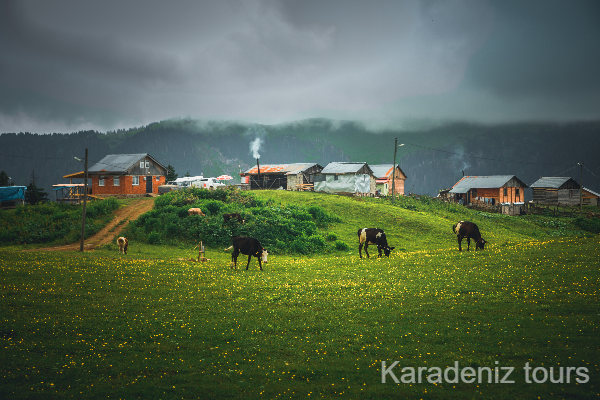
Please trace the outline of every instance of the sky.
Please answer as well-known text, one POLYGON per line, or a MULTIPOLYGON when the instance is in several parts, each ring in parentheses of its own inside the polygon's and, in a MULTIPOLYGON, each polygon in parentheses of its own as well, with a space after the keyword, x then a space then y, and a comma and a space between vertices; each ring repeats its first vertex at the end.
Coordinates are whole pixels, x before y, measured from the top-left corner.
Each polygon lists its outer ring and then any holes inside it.
POLYGON ((421 0, 417 1, 341 0, 179 0, 175 1, 139 0, 4 0, 0 2, 0 132, 64 133, 90 129, 100 131, 131 128, 170 118, 195 118, 209 120, 233 120, 271 124, 317 117, 361 121, 374 128, 404 128, 459 121, 481 123, 599 121, 600 117, 600 0, 421 0))

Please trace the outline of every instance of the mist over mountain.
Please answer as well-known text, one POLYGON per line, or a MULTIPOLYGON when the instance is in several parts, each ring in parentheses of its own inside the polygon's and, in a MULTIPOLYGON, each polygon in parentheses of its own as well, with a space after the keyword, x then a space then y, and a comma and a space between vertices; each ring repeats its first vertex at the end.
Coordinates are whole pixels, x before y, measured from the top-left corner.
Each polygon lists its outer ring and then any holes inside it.
POLYGON ((256 164, 256 156, 260 157, 260 165, 302 162, 314 162, 324 166, 333 161, 357 161, 377 164, 393 162, 395 137, 405 145, 398 148, 396 161, 407 175, 406 192, 436 196, 439 190, 450 187, 464 175, 516 175, 529 185, 542 176, 569 176, 580 181, 580 168, 576 163, 583 163, 583 185, 600 193, 600 162, 598 156, 600 140, 600 121, 558 124, 544 123, 530 123, 495 125, 480 125, 464 123, 453 123, 426 130, 389 130, 374 132, 357 122, 322 119, 311 119, 276 125, 265 125, 185 119, 171 119, 140 127, 104 133, 88 131, 67 134, 57 133, 50 134, 10 133, 0 135, 0 170, 6 171, 16 185, 28 185, 34 173, 36 185, 45 189, 53 200, 52 184, 69 182, 62 176, 83 170, 83 165, 72 157, 84 157, 85 148, 89 149, 89 167, 108 154, 149 153, 164 165, 172 165, 181 177, 185 174, 211 176, 227 174, 235 177, 234 183, 239 183, 238 174, 256 164))

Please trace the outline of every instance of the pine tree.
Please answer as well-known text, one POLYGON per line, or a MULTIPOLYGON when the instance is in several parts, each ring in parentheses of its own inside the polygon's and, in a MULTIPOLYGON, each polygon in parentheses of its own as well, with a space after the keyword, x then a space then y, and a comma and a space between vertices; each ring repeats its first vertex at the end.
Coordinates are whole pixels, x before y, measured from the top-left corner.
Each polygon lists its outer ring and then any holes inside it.
POLYGON ((28 204, 33 205, 37 204, 37 203, 49 201, 48 197, 48 193, 43 191, 43 188, 38 188, 35 184, 35 177, 34 172, 32 172, 31 181, 26 190, 25 195, 25 200, 28 204))
POLYGON ((8 175, 5 171, 0 171, 0 187, 10 186, 9 185, 9 179, 10 179, 8 175))
POLYGON ((167 167, 167 171, 168 171, 166 178, 166 182, 170 182, 175 180, 178 178, 178 174, 175 171, 174 167, 169 164, 167 167))

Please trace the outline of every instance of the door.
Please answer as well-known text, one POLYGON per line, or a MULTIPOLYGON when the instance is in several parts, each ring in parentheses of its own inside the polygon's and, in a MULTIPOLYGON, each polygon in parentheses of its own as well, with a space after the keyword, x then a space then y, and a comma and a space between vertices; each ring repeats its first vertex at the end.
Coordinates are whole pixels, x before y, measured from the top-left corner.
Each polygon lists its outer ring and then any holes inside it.
POLYGON ((146 193, 152 193, 153 191, 152 185, 153 177, 151 176, 147 176, 146 179, 146 193))

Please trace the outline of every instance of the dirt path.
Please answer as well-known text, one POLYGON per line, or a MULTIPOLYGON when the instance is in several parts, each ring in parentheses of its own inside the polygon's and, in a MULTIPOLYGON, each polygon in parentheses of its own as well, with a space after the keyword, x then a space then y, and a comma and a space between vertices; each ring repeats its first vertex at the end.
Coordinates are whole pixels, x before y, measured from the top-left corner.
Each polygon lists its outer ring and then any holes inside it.
MULTIPOLYGON (((92 250, 99 246, 109 243, 124 229, 126 223, 119 224, 121 221, 134 220, 144 213, 152 209, 154 202, 154 198, 141 198, 134 201, 130 204, 124 207, 120 208, 114 212, 112 221, 91 237, 85 240, 84 245, 84 251, 92 250)), ((80 242, 62 246, 35 249, 35 251, 76 251, 80 249, 80 242)))

